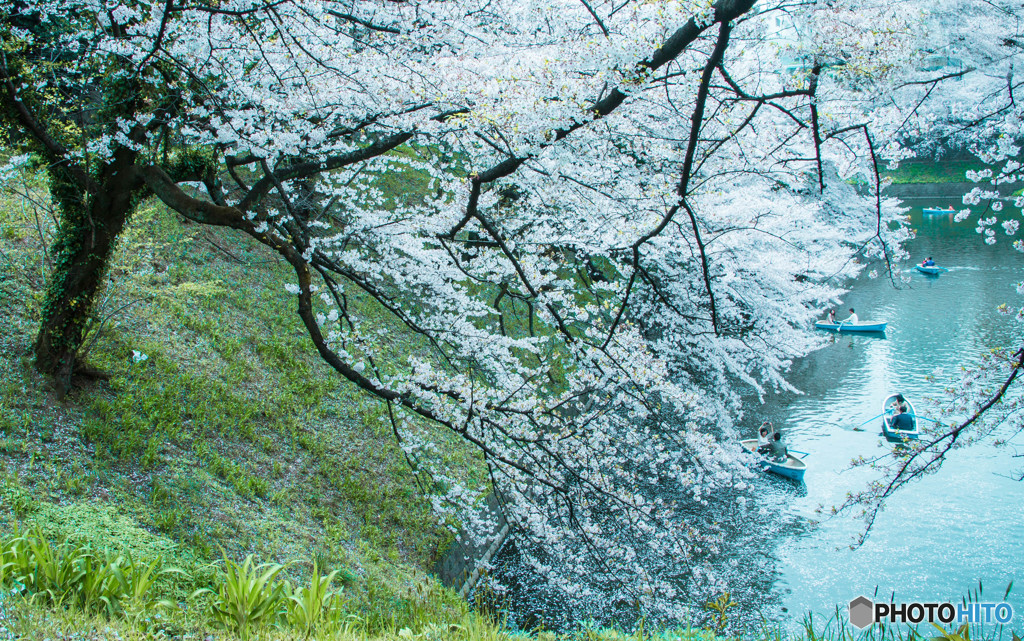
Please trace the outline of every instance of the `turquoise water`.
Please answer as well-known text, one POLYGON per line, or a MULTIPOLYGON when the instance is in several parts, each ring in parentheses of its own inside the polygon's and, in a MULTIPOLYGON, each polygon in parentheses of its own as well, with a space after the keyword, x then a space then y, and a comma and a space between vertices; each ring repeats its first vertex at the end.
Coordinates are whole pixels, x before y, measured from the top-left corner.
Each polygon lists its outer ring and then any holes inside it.
POLYGON ((1023 303, 1014 285, 1024 278, 1024 259, 1002 234, 995 246, 986 245, 970 223, 954 223, 951 215, 923 216, 918 208, 910 213, 918 236, 907 246, 916 262, 929 255, 950 271, 934 277, 907 270, 911 281, 896 288, 885 278, 859 280, 844 299, 843 309, 854 306, 862 320, 884 320, 890 324, 884 337, 838 336, 833 344, 798 363, 790 377, 807 395, 774 399, 762 409, 778 425, 784 425, 791 448, 809 452, 806 491, 792 492, 783 510, 810 524, 797 535, 780 537, 774 550, 780 575, 773 588, 782 594, 781 606, 790 612, 828 612, 861 594, 894 597, 898 600, 956 601, 982 583, 984 597, 998 602, 1009 582, 1016 578, 1019 586, 1007 599, 1014 605, 1018 630, 1024 618, 1024 484, 1009 477, 1024 468, 1024 459, 1013 456, 1024 451, 1024 438, 1017 436, 1004 449, 981 444, 954 452, 939 472, 903 489, 889 501, 863 546, 852 550, 848 546, 864 524, 847 516, 820 520, 814 508, 841 503, 847 491, 863 487, 874 473, 866 469, 849 470, 852 456, 881 457, 892 449, 879 438, 879 421, 873 419, 858 432, 851 429, 879 413, 882 397, 899 390, 926 411, 921 399, 942 397, 942 375, 931 381, 925 376, 937 370, 949 377, 962 365, 976 362, 989 346, 1010 344, 1021 329, 995 310, 1001 302, 1018 307, 1023 303))
MULTIPOLYGON (((919 207, 909 212, 918 236, 908 245, 912 261, 900 266, 896 279, 863 277, 852 285, 839 310, 855 307, 862 321, 888 321, 888 332, 879 336, 832 335, 835 342, 795 364, 789 378, 804 394, 772 397, 763 405, 750 398, 746 421, 751 431, 766 417, 783 430, 790 448, 811 453, 803 485, 768 474, 759 477, 753 510, 713 514, 729 531, 719 564, 739 605, 739 626, 757 629, 764 618, 796 629, 804 613, 834 614, 837 605, 845 621, 847 603, 860 594, 904 601, 957 601, 982 584, 984 600, 1000 601, 1011 579, 1020 584, 1008 597, 1016 612, 1015 629, 1024 628, 1024 484, 1009 477, 1024 470, 1024 437, 1015 437, 1006 448, 979 445, 955 451, 939 472, 898 491, 879 516, 865 544, 853 550, 850 546, 865 525, 849 514, 824 519, 815 509, 841 503, 847 492, 862 488, 878 474, 867 468, 849 469, 851 458, 885 456, 893 450, 878 434, 881 399, 895 391, 903 392, 927 416, 927 397, 941 397, 943 378, 976 361, 990 346, 1012 344, 1021 328, 995 310, 1002 303, 1019 308, 1024 302, 1015 285, 1024 278, 1024 256, 1011 248, 1011 239, 1002 234, 996 246, 985 245, 971 222, 954 223, 951 215, 923 216, 919 207), (917 273, 912 265, 929 255, 949 270, 937 277, 917 273)), ((514 543, 501 550, 493 576, 506 588, 503 599, 512 622, 524 627, 568 628, 586 620, 631 628, 631 615, 598 598, 591 603, 568 604, 519 562, 514 543)), ((682 598, 698 612, 707 594, 690 594, 682 598)), ((926 206, 959 205, 952 201, 934 200, 926 206)))

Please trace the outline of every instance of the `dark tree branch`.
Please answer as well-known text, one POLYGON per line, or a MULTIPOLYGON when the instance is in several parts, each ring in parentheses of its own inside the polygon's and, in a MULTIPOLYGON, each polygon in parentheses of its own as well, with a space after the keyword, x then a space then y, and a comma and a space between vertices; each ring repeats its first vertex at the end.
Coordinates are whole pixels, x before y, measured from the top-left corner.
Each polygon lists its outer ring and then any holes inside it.
POLYGON ((328 10, 327 13, 338 18, 364 27, 371 30, 399 35, 403 32, 399 28, 377 25, 352 15, 334 10, 328 10))
POLYGON ((173 0, 166 0, 158 32, 153 45, 150 51, 142 61, 138 64, 137 69, 140 71, 144 70, 150 59, 156 55, 156 52, 160 50, 165 33, 169 17, 172 12, 172 4, 173 0))
POLYGON ((609 37, 610 33, 604 23, 596 12, 586 0, 579 0, 591 15, 605 36, 605 37, 609 37))
POLYGON ((348 153, 330 157, 322 161, 299 162, 274 171, 256 182, 239 204, 240 209, 251 210, 276 183, 301 178, 305 178, 367 160, 384 154, 396 148, 413 137, 414 132, 403 132, 379 139, 367 146, 348 153))
POLYGON ((18 95, 18 90, 10 74, 6 51, 0 51, 0 59, 2 63, 0 70, 0 80, 4 89, 3 99, 11 109, 22 126, 38 141, 49 161, 55 165, 60 165, 68 172, 82 190, 94 194, 99 188, 98 183, 82 168, 69 160, 69 153, 67 149, 50 135, 46 128, 37 119, 18 95))
POLYGON ((816 63, 811 72, 808 89, 808 93, 810 97, 811 127, 815 150, 815 157, 819 187, 819 193, 823 193, 825 188, 824 177, 822 164, 821 143, 822 145, 819 123, 819 118, 816 93, 820 74, 822 67, 820 63, 816 63))

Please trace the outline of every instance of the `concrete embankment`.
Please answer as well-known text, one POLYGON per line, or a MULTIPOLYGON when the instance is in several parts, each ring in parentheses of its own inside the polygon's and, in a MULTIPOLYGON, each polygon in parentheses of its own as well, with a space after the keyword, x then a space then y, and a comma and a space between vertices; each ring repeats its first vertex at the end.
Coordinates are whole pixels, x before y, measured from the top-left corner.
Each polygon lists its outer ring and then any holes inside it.
POLYGON ((491 523, 489 531, 471 534, 464 530, 460 530, 455 540, 435 566, 435 574, 446 585, 456 590, 465 599, 476 585, 482 573, 482 569, 493 558, 507 537, 509 526, 494 494, 490 494, 481 509, 484 522, 491 523))

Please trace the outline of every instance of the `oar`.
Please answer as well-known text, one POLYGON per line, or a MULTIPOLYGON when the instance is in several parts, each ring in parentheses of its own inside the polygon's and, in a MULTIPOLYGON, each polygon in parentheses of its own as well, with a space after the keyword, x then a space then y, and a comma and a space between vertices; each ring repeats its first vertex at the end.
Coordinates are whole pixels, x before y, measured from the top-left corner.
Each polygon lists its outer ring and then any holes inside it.
POLYGON ((803 455, 803 457, 807 457, 811 454, 804 452, 790 449, 786 450, 790 453, 803 455))
POLYGON ((863 431, 859 429, 864 425, 883 416, 886 412, 884 411, 878 415, 872 417, 853 428, 852 427, 852 431, 863 431))

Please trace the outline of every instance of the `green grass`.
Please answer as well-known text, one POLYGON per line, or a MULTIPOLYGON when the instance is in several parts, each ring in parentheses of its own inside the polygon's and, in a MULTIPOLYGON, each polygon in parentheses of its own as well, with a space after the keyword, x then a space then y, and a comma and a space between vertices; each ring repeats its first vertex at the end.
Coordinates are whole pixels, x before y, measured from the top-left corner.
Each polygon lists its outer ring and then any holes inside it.
MULTIPOLYGON (((642 622, 633 629, 597 628, 583 624, 575 632, 513 631, 485 609, 474 614, 452 593, 421 577, 393 601, 385 616, 349 598, 354 578, 339 571, 323 572, 318 562, 259 563, 250 553, 241 563, 226 555, 216 562, 187 571, 163 562, 175 550, 151 547, 146 556, 116 545, 102 547, 75 537, 51 538, 39 525, 31 531, 0 537, 0 631, 14 634, 16 638, 84 638, 161 638, 204 639, 213 636, 232 639, 335 639, 339 641, 381 639, 464 639, 468 641, 526 640, 547 641, 716 641, 728 639, 759 641, 917 641, 923 632, 930 638, 954 641, 1018 638, 1002 626, 967 625, 955 630, 936 626, 874 625, 860 632, 850 626, 838 605, 829 617, 804 616, 799 634, 787 633, 775 624, 763 623, 760 628, 729 635, 730 609, 737 605, 726 593, 704 607, 712 614, 703 628, 694 626, 654 629, 642 622), (203 582, 204 588, 182 594, 179 585, 203 582), (301 567, 301 578, 296 581, 284 578, 287 571, 301 567)), ((109 515, 103 522, 109 541, 119 538, 135 542, 152 538, 109 515)), ((971 602, 982 601, 982 585, 964 598, 971 602)), ((95 523, 82 521, 86 529, 95 523)))
MULTIPOLYGON (((155 206, 143 206, 121 240, 97 314, 86 362, 104 376, 76 379, 76 388, 58 403, 50 382, 36 373, 28 356, 36 328, 46 269, 43 248, 52 233, 52 220, 39 184, 30 184, 37 206, 8 192, 0 200, 0 380, 0 528, 42 526, 52 538, 71 536, 100 548, 120 540, 134 556, 159 556, 199 578, 177 587, 177 596, 204 586, 210 573, 201 569, 222 555, 271 562, 317 559, 320 567, 347 577, 346 597, 371 630, 409 618, 407 593, 424 578, 453 535, 436 519, 383 418, 386 408, 324 366, 309 341, 283 285, 295 279, 274 256, 230 233, 198 228, 155 206), (147 355, 137 363, 134 352, 147 355)), ((452 471, 461 471, 466 486, 486 484, 485 470, 477 454, 444 432, 431 434, 452 471)), ((422 347, 367 301, 352 295, 350 305, 389 330, 394 352, 411 353, 422 347)), ((461 613, 450 594, 435 585, 430 611, 461 613)), ((414 427, 427 432, 436 428, 420 423, 414 427)), ((296 565, 285 574, 302 574, 296 565)))
POLYGON ((965 160, 923 161, 903 161, 895 171, 881 170, 882 178, 891 178, 894 184, 949 183, 962 183, 969 182, 965 175, 968 170, 977 171, 991 167, 976 159, 965 160))
MULTIPOLYGON (((159 599, 159 580, 135 602, 144 601, 145 607, 132 607, 133 599, 124 599, 128 606, 109 613, 100 608, 89 608, 78 605, 55 606, 39 600, 10 596, 0 601, 0 616, 7 631, 18 639, 151 639, 155 638, 204 639, 209 638, 284 641, 312 638, 328 641, 782 641, 916 641, 923 639, 958 641, 1019 638, 1009 630, 976 627, 954 631, 923 624, 916 629, 906 625, 874 625, 860 632, 848 625, 837 611, 832 617, 805 617, 801 631, 792 634, 770 624, 741 634, 726 634, 691 626, 655 630, 643 625, 633 630, 583 626, 575 632, 561 633, 540 630, 518 631, 508 629, 498 617, 465 611, 442 619, 433 612, 421 610, 402 624, 393 622, 372 630, 362 616, 349 612, 343 586, 312 573, 303 584, 287 584, 277 580, 278 565, 255 566, 247 559, 246 563, 225 562, 233 571, 217 578, 210 591, 196 595, 183 605, 159 599)), ((95 573, 104 576, 102 563, 95 573)))

